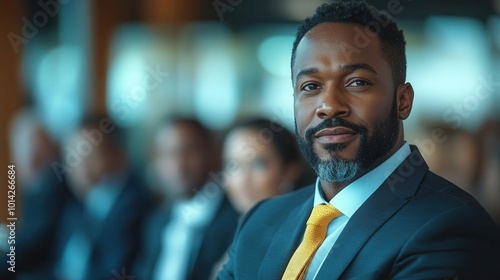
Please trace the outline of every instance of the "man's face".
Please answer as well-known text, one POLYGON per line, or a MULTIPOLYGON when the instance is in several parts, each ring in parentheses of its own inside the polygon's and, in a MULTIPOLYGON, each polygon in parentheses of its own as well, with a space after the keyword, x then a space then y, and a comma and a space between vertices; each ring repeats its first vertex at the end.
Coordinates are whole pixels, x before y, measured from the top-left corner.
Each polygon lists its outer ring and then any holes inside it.
POLYGON ((117 152, 112 150, 108 139, 104 138, 99 144, 95 145, 90 142, 83 132, 86 130, 93 129, 95 128, 83 128, 75 132, 69 137, 66 146, 74 150, 77 150, 84 145, 86 145, 90 151, 81 157, 81 162, 69 174, 70 186, 73 192, 78 198, 83 199, 92 188, 101 181, 104 177, 111 173, 117 159, 117 152))
POLYGON ((162 182, 167 187, 166 191, 171 195, 176 196, 189 197, 195 194, 204 184, 209 171, 209 163, 208 146, 206 143, 209 139, 202 139, 201 134, 194 126, 184 123, 179 123, 164 127, 159 131, 155 140, 156 152, 156 157, 155 168, 158 176, 162 182))
POLYGON ((302 39, 297 47, 295 61, 292 69, 294 92, 294 108, 297 134, 300 147, 307 161, 324 181, 339 183, 352 181, 372 168, 398 147, 397 143, 403 143, 402 125, 398 117, 398 104, 390 66, 384 58, 379 39, 372 37, 368 44, 362 47, 357 46, 355 27, 363 27, 357 24, 341 23, 322 23, 310 30, 302 39))

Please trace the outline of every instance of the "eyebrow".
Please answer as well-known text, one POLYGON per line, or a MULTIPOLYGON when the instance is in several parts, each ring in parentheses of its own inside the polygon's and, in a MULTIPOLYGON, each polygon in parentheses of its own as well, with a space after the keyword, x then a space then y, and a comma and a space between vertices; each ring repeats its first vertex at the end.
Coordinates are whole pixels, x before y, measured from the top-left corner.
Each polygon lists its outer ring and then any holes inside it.
MULTIPOLYGON (((365 70, 377 75, 379 75, 378 74, 375 69, 371 66, 365 63, 355 63, 351 64, 347 64, 339 66, 340 71, 352 73, 358 70, 365 70)), ((319 69, 315 67, 310 67, 312 68, 307 68, 300 70, 296 76, 295 80, 297 81, 300 77, 315 74, 319 72, 319 69)))
POLYGON ((350 64, 342 65, 339 67, 341 71, 348 72, 354 72, 358 70, 365 70, 373 73, 374 74, 378 75, 378 74, 375 69, 371 66, 365 63, 353 63, 355 64, 350 64))
POLYGON ((315 67, 310 67, 312 68, 306 68, 299 71, 296 77, 295 81, 297 81, 300 77, 310 75, 315 74, 319 72, 319 69, 315 67))

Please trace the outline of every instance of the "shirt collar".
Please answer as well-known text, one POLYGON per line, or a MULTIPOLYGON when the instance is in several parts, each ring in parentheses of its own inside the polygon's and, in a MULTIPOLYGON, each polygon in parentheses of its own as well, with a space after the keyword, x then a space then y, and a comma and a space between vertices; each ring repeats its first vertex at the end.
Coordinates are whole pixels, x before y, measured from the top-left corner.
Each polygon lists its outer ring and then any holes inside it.
POLYGON ((217 184, 212 181, 208 181, 196 194, 193 198, 186 200, 182 200, 174 203, 173 208, 173 218, 183 222, 183 223, 192 227, 202 227, 209 223, 216 214, 217 211, 224 198, 224 194, 222 189, 217 184))
MULTIPOLYGON (((350 218, 373 193, 396 169, 410 154, 411 152, 409 145, 406 141, 392 156, 372 170, 356 180, 344 188, 336 195, 332 199, 329 203, 334 206, 345 215, 350 218)), ((321 189, 319 177, 316 182, 316 185, 314 201, 314 206, 328 203, 324 198, 321 189)))
POLYGON ((113 175, 105 176, 96 184, 91 188, 85 200, 85 204, 86 210, 90 215, 100 221, 102 221, 108 216, 112 209, 126 182, 126 176, 122 171, 113 175))

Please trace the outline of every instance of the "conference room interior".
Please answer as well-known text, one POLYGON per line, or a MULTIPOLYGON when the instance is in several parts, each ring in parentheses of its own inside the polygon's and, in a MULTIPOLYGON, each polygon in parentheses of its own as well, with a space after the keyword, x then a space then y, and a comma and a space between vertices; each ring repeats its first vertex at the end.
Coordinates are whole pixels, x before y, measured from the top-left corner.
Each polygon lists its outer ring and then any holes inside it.
MULTIPOLYGON (((15 212, 18 238, 36 236, 37 232, 23 232, 23 214, 42 223, 38 228, 59 228, 64 218, 51 216, 39 209, 56 212, 54 204, 64 205, 66 199, 81 201, 78 184, 87 180, 85 173, 78 173, 87 155, 104 147, 105 156, 93 158, 91 164, 99 166, 103 160, 134 174, 144 193, 136 196, 147 210, 137 212, 138 232, 133 237, 141 247, 147 222, 154 213, 170 201, 170 192, 164 190, 162 177, 168 178, 169 174, 159 174, 157 159, 161 152, 157 147, 161 128, 170 117, 197 120, 209 133, 209 162, 206 177, 218 182, 222 192, 226 193, 228 175, 224 166, 228 132, 234 124, 257 119, 263 119, 280 125, 294 135, 293 96, 290 74, 290 55, 298 22, 312 14, 318 5, 329 1, 274 0, 270 1, 228 0, 203 1, 157 0, 134 1, 22 0, 1 2, 1 33, 4 39, 0 46, 3 125, 1 141, 3 176, 7 182, 7 166, 15 165, 15 212), (36 188, 49 189, 58 194, 51 198, 37 199, 36 188), (84 119, 93 124, 81 126, 84 119), (82 128, 91 133, 81 134, 82 128), (56 189, 64 185, 64 191, 56 189)), ((394 17, 406 33, 407 81, 413 85, 415 96, 411 115, 404 123, 406 141, 419 147, 431 170, 467 191, 478 200, 500 228, 500 0, 453 1, 367 0, 373 5, 394 17)), ((4 255, 9 252, 8 235, 8 184, 0 187, 2 202, 0 236, 0 252, 4 255)), ((280 194, 315 182, 315 176, 301 158, 300 168, 295 169, 292 185, 280 194)), ((273 126, 260 130, 246 142, 259 141, 267 143, 266 134, 273 126)), ((360 40, 371 40, 370 34, 360 33, 360 40)), ((126 271, 134 271, 132 262, 127 262, 126 271)), ((134 251, 133 261, 141 254, 134 251)), ((117 274, 123 268, 115 267, 117 274)), ((120 217, 125 220, 134 215, 120 217)))

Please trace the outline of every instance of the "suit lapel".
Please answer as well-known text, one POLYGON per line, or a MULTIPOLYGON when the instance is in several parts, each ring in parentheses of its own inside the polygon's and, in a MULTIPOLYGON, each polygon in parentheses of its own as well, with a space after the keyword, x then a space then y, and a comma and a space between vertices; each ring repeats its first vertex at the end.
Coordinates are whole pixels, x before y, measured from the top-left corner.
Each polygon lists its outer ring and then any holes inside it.
POLYGON ((412 151, 410 155, 369 198, 355 213, 350 219, 331 250, 317 275, 317 279, 339 279, 344 271, 355 256, 361 249, 366 242, 373 234, 380 227, 406 203, 410 197, 414 195, 418 188, 420 183, 428 169, 427 165, 416 147, 411 146, 412 151))
POLYGON ((274 235, 273 239, 262 261, 258 279, 281 279, 287 264, 296 248, 297 248, 303 236, 307 219, 312 211, 313 205, 313 199, 314 187, 309 199, 308 199, 300 205, 292 209, 286 219, 281 225, 274 235))

